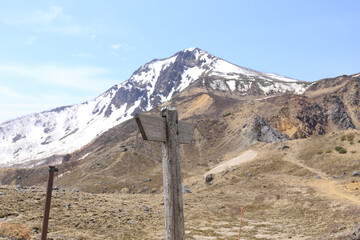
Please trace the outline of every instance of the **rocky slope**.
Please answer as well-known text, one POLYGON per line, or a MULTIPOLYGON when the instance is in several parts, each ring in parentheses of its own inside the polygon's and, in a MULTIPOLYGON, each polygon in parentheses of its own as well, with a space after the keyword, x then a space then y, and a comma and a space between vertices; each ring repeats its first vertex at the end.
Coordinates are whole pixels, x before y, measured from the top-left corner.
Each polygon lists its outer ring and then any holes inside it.
POLYGON ((326 133, 349 129, 360 129, 359 100, 360 73, 349 76, 342 76, 334 78, 321 80, 311 84, 304 94, 296 96, 292 96, 287 98, 282 101, 282 107, 278 114, 271 116, 268 120, 271 126, 276 128, 293 138, 299 138, 308 137, 314 135, 321 135, 326 133))
MULTIPOLYGON (((0 124, 0 167, 13 165, 24 166, 34 166, 45 163, 42 161, 33 161, 59 155, 63 155, 79 149, 107 130, 131 118, 136 113, 147 111, 159 105, 168 101, 174 96, 192 84, 216 91, 234 94, 241 96, 270 96, 282 93, 293 93, 300 94, 304 92, 308 84, 289 78, 274 74, 264 73, 237 66, 197 48, 191 48, 177 53, 169 58, 160 60, 154 60, 141 67, 124 83, 114 86, 98 97, 90 101, 77 105, 62 107, 45 112, 34 114, 0 124)), ((58 158, 54 157, 51 160, 56 162, 58 158)))

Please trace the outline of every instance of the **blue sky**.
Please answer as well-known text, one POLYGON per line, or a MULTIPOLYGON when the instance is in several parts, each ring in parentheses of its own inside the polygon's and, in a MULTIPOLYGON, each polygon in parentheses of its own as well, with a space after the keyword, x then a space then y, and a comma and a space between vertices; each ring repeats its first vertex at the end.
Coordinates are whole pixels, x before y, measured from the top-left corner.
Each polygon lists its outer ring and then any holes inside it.
POLYGON ((95 98, 113 85, 127 80, 137 68, 155 58, 166 58, 181 50, 191 47, 198 47, 235 64, 265 72, 272 72, 301 80, 310 81, 346 74, 360 73, 360 1, 302 0, 296 1, 222 0, 172 1, 138 0, 126 1, 80 1, 44 1, 11 0, 2 2, 0 10, 0 122, 22 116, 30 113, 48 110, 55 107, 79 103, 95 98))

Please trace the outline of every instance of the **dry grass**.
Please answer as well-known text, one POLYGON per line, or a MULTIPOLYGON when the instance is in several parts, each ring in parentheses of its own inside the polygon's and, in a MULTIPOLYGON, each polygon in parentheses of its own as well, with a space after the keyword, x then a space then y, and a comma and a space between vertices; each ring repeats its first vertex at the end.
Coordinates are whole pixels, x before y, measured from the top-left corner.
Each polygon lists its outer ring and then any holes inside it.
POLYGON ((7 239, 14 240, 30 240, 31 236, 29 228, 28 230, 25 226, 19 224, 15 224, 3 223, 0 227, 0 237, 3 237, 7 239))
MULTIPOLYGON (((354 151, 356 147, 345 141, 341 142, 341 136, 351 134, 359 138, 357 131, 286 142, 289 148, 281 149, 283 143, 257 144, 252 147, 260 153, 253 161, 245 163, 226 173, 214 174, 212 185, 206 185, 203 179, 205 164, 211 169, 217 163, 202 161, 192 162, 187 159, 181 159, 185 166, 183 182, 193 193, 184 194, 185 229, 187 239, 235 239, 237 235, 241 206, 246 206, 243 221, 242 237, 249 240, 264 239, 286 239, 290 238, 299 240, 312 239, 316 236, 326 239, 340 239, 343 232, 353 228, 360 220, 359 190, 360 186, 359 179, 353 177, 349 174, 340 177, 343 172, 351 173, 355 169, 360 169, 359 153, 341 155, 335 151, 318 155, 319 149, 325 151, 339 145, 354 151), (316 180, 314 170, 324 173, 325 177, 316 180), (332 179, 336 174, 339 178, 332 179)), ((105 186, 113 193, 102 193, 94 194, 77 190, 72 187, 61 187, 58 191, 54 190, 49 225, 49 238, 69 240, 92 239, 164 239, 163 199, 162 190, 157 184, 162 182, 160 165, 150 168, 148 163, 137 162, 129 166, 136 173, 136 165, 141 164, 142 175, 134 175, 131 181, 124 179, 114 171, 111 181, 104 175, 111 167, 123 163, 118 159, 113 161, 110 159, 105 161, 109 168, 102 168, 91 162, 71 176, 68 181, 74 181, 76 176, 95 185, 101 189, 105 186), (139 189, 144 186, 157 188, 156 194, 137 194, 139 189), (97 169, 92 177, 84 174, 94 165, 97 169), (119 193, 126 183, 130 193, 119 193), (151 177, 150 183, 142 181, 151 177)), ((28 187, 20 190, 12 186, 0 185, 0 222, 15 224, 26 223, 35 238, 39 237, 36 231, 40 232, 45 196, 45 187, 28 187)), ((55 185, 67 177, 55 178, 55 185)), ((200 131, 206 131, 205 122, 200 127, 200 131)), ((182 153, 190 150, 183 148, 182 153)))

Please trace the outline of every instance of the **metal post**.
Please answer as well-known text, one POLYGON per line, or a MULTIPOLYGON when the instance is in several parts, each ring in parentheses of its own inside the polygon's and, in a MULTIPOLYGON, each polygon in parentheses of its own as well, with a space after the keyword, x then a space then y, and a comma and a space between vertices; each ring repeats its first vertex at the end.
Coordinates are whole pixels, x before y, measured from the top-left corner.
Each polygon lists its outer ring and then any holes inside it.
POLYGON ((241 207, 241 209, 240 223, 239 227, 238 240, 240 240, 241 228, 242 224, 242 220, 243 212, 245 211, 245 207, 243 207, 245 206, 241 207))
POLYGON ((45 207, 43 221, 42 229, 41 240, 45 240, 47 239, 48 223, 49 219, 50 207, 52 191, 54 175, 55 172, 58 172, 58 169, 53 166, 49 166, 49 173, 47 189, 45 207))

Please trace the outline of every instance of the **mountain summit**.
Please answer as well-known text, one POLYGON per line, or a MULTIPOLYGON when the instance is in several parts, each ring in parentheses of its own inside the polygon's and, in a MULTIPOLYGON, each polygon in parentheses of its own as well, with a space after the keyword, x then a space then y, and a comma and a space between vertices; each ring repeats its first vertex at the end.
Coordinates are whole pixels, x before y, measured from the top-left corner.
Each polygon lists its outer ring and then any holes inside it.
POLYGON ((297 94, 301 94, 307 89, 308 83, 270 73, 264 73, 235 65, 202 50, 197 48, 190 48, 179 52, 168 58, 159 60, 155 59, 136 70, 129 79, 121 84, 115 85, 100 96, 90 101, 80 104, 62 107, 41 113, 37 113, 0 124, 0 167, 9 166, 17 164, 32 166, 42 163, 32 160, 43 159, 55 155, 59 155, 69 153, 82 147, 107 130, 131 118, 134 114, 147 111, 169 100, 175 95, 196 82, 200 86, 216 91, 221 91, 244 96, 248 95, 267 96, 289 92, 297 94))

